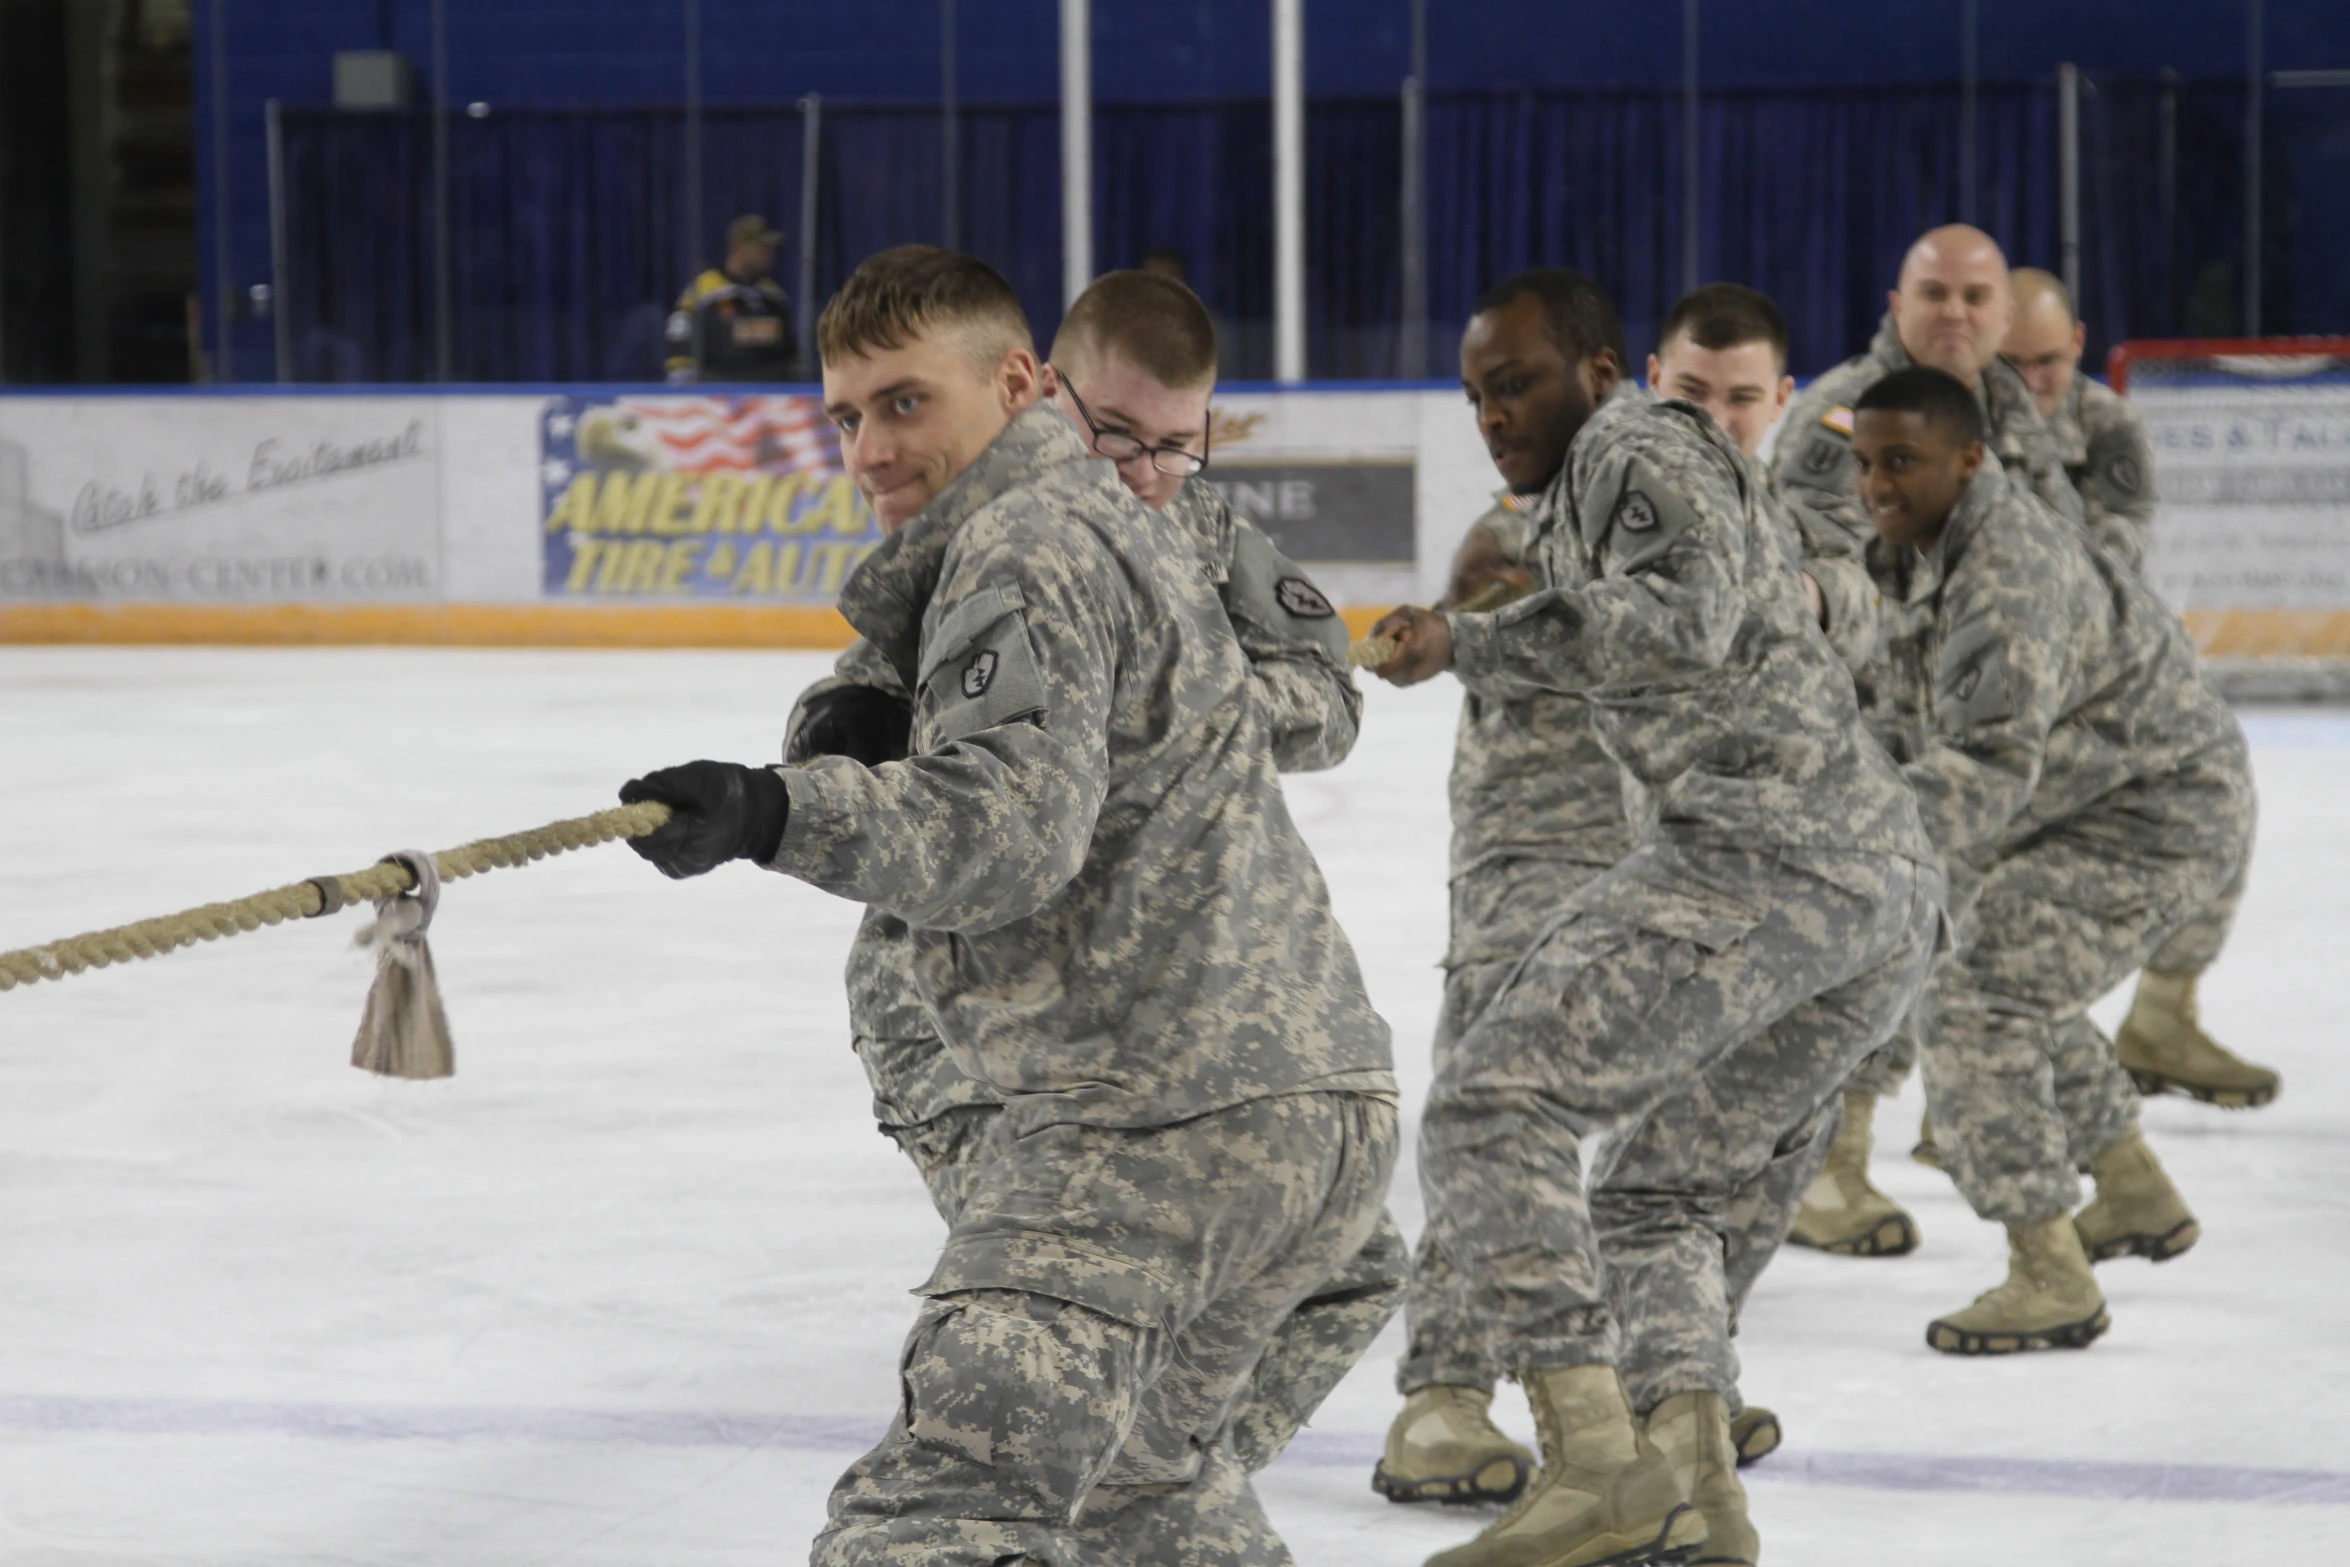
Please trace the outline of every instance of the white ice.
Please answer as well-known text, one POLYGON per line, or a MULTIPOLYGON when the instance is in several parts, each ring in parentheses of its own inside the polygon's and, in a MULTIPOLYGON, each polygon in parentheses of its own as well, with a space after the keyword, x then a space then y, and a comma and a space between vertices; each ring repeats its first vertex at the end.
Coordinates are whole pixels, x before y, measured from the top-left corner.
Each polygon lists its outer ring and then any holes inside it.
MULTIPOLYGON (((0 997, 0 1562, 14 1564, 769 1564, 802 1559, 830 1482, 894 1405, 896 1352, 940 1229, 901 1157, 873 1131, 845 1034, 839 970, 855 911, 821 894, 740 866, 679 886, 612 846, 452 887, 433 935, 460 1051, 451 1083, 384 1083, 344 1064, 368 976, 346 913, 0 997)), ((1783 1414, 1789 1446, 1750 1475, 1757 1521, 1778 1565, 2328 1561, 2350 1530, 2350 1118, 2341 1026, 2350 917, 2350 716, 2308 709, 2248 714, 2264 802, 2259 864, 2232 951, 2205 986, 2214 1031, 2286 1075, 2281 1101, 2251 1114, 2154 1101, 2149 1132, 2206 1226, 2201 1248, 2171 1265, 2109 1264, 2113 1333, 2089 1352, 1962 1362, 1926 1350, 1922 1325, 1997 1279, 2002 1241, 1905 1152, 1918 1124, 1917 1090, 1882 1109, 1877 1178, 1920 1216, 1924 1250, 1897 1262, 1783 1255, 1745 1322, 1746 1391, 1783 1414)), ((825 666, 817 655, 18 649, 0 651, 0 949, 599 808, 632 772, 697 756, 768 759, 792 695, 825 666)), ((1444 924, 1445 774, 1457 695, 1447 681, 1406 695, 1375 688, 1355 759, 1290 787, 1396 1040, 1410 1103, 1422 1094, 1444 924)), ((1392 1408, 1393 1329, 1261 1488, 1307 1567, 1411 1563, 1473 1531, 1477 1515, 1389 1506, 1367 1490, 1368 1463, 1392 1408)), ((1421 1208, 1408 1163, 1394 1197, 1408 1230, 1421 1208)))

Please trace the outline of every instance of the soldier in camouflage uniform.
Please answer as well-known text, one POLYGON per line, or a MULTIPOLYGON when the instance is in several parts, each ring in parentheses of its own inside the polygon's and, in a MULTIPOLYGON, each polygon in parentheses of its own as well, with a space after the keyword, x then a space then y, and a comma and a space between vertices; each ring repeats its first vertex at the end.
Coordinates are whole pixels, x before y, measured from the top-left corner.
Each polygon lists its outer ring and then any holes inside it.
POLYGON ((1759 1550, 1735 1473, 1726 1397, 1736 1385, 1725 1252, 1730 1215, 1783 1157, 1826 1133, 1842 1081, 1915 999, 1940 926, 1940 876, 1908 790, 1860 721, 1849 678, 1818 626, 1739 451, 1703 411, 1621 386, 1622 328, 1590 280, 1554 269, 1509 280, 1483 299, 1462 343, 1463 378, 1496 453, 1549 467, 1535 529, 1544 589, 1490 616, 1400 609, 1378 627, 1401 644, 1381 676, 1406 685, 1455 667, 1469 684, 1498 692, 1569 691, 1590 702, 1602 745, 1621 767, 1635 849, 1570 897, 1439 1072, 1422 1127, 1420 1170, 1445 1288, 1526 1387, 1542 1439, 1542 1473, 1501 1521, 1431 1567, 1678 1560, 1702 1543, 1708 1560, 1753 1563, 1759 1550), (1681 1384, 1640 1421, 1624 1384, 1666 1385, 1668 1365, 1681 1384), (1585 1196, 1581 1143, 1598 1132, 1615 1133, 1585 1196), (1622 1318, 1610 1310, 1608 1276, 1636 1279, 1622 1318))
POLYGON ((2182 624, 2129 571, 2017 490, 1982 450, 1980 406, 1957 379, 1923 367, 1889 375, 1859 398, 1853 451, 1861 491, 1880 534, 1866 558, 1888 606, 1880 685, 1907 726, 1904 770, 1948 867, 1961 941, 1928 990, 1922 1041, 1930 1109, 1947 1169, 1978 1214, 2008 1226, 2012 1268, 2007 1282, 1927 1330, 1932 1347, 1964 1355, 2088 1344, 2108 1327, 2090 1260, 2133 1253, 2160 1261, 2193 1245, 2198 1227, 2137 1132, 2137 1097, 2085 1010, 2229 879, 2249 845, 2251 792, 2246 747, 2232 715, 2202 681, 2182 624), (2098 1199, 2075 1217, 2079 1164, 2096 1175, 2098 1199))
MULTIPOLYGON (((2082 510, 2053 434, 2021 378, 1998 354, 2013 312, 2007 263, 1995 241, 1970 225, 1951 225, 1924 234, 1907 253, 1885 317, 1868 351, 1817 377, 1792 403, 1774 453, 1771 482, 1801 526, 1807 568, 1823 590, 1825 621, 1846 650, 1867 711, 1882 714, 1887 705, 1871 691, 1870 646, 1878 605, 1863 554, 1874 533, 1854 488, 1850 455, 1852 404, 1884 375, 1917 363, 1943 369, 1974 389, 1985 411, 1989 448, 2008 477, 2061 515, 2078 522, 2082 510)), ((1846 1103, 1846 1147, 1837 1155, 1836 1202, 1808 1201, 1794 1232, 1799 1241, 1848 1256, 1901 1256, 1916 1245, 1916 1222, 1867 1180, 1868 1129, 1877 1099, 1896 1093, 1916 1063, 1914 1027, 1907 1024, 1853 1076, 1846 1103), (1893 1245, 1877 1241, 1889 1224, 1899 1233, 1893 1245)), ((1895 747, 1901 725, 1877 723, 1880 740, 1895 747)))
POLYGON ((838 755, 771 769, 701 761, 631 781, 623 797, 667 800, 677 814, 637 847, 671 876, 745 857, 903 920, 917 991, 957 1069, 1001 1097, 901 1363, 902 1399, 888 1435, 840 1481, 812 1560, 822 1566, 1128 1562, 1188 1567, 1275 1567, 1288 1561, 1232 1450, 1233 1412, 1279 1325, 1371 1240, 1395 1153, 1394 1087, 1385 1038, 1311 856, 1287 813, 1240 643, 1191 543, 1136 500, 1060 414, 1035 406, 1041 374, 1010 285, 972 257, 907 246, 867 260, 819 325, 828 411, 843 430, 844 459, 890 536, 843 589, 842 612, 914 696, 908 759, 872 767, 838 755))
MULTIPOLYGON (((1446 986, 1432 1053, 1441 1072, 1463 1032, 1481 1014, 1521 956, 1579 887, 1630 852, 1631 834, 1623 809, 1619 768, 1600 746, 1588 706, 1575 697, 1547 692, 1488 695, 1473 687, 1465 690, 1451 774, 1450 938, 1443 962, 1446 986)), ((1495 1426, 1489 1410, 1496 1383, 1506 1371, 1482 1325, 1452 1317, 1448 1292, 1434 1286, 1446 1265, 1429 1232, 1413 1262, 1420 1285, 1408 1299, 1409 1340, 1396 1380, 1406 1403, 1392 1423, 1373 1486, 1394 1502, 1512 1501, 1532 1477, 1535 1456, 1495 1426)), ((1533 588, 1540 565, 1527 531, 1530 504, 1503 490, 1464 539, 1442 607, 1522 595, 1533 588)))
MULTIPOLYGON (((1361 699, 1347 662, 1345 626, 1310 579, 1202 478, 1207 410, 1215 379, 1213 327, 1204 308, 1182 284, 1146 273, 1110 273, 1092 283, 1064 318, 1053 352, 1063 414, 1089 428, 1095 453, 1115 462, 1129 489, 1193 538, 1249 661, 1250 686, 1268 728, 1275 764, 1283 772, 1323 770, 1344 761, 1358 733, 1361 699), (1095 409, 1133 424, 1091 430, 1095 409)), ((953 1223, 1001 1097, 991 1086, 960 1073, 936 1034, 913 983, 905 925, 888 914, 869 910, 851 950, 847 973, 853 1045, 872 1085, 877 1122, 916 1165, 941 1216, 953 1223)), ((1232 1439, 1244 1473, 1271 1463, 1356 1362, 1400 1306, 1410 1264, 1400 1228, 1385 1214, 1370 1243, 1283 1323, 1233 1421, 1232 1439)), ((787 729, 786 762, 844 753, 870 765, 903 758, 907 700, 887 662, 861 639, 843 654, 834 676, 804 692, 787 729)))
MULTIPOLYGON (((2016 314, 2003 353, 2024 379, 2056 435, 2069 476, 2080 494, 2091 539, 2132 572, 2141 572, 2156 505, 2156 468, 2143 420, 2125 398, 2078 371, 2086 336, 2062 282, 2044 271, 2023 267, 2012 275, 2016 314)), ((2177 1092, 2229 1108, 2261 1106, 2276 1097, 2281 1081, 2274 1070, 2241 1060, 2202 1031, 2196 1001, 2197 981, 2220 955, 2245 889, 2250 855, 2220 897, 2172 936, 2148 961, 2116 1043, 2117 1055, 2143 1092, 2177 1092)))

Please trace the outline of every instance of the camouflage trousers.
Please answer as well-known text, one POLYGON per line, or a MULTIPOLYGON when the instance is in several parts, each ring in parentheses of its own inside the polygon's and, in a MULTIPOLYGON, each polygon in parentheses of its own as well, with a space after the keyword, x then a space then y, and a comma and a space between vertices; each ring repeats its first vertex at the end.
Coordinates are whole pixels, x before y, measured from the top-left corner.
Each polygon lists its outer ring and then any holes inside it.
MULTIPOLYGON (((2245 845, 2234 873, 2217 897, 2202 905, 2146 958, 2142 967, 2158 972, 2200 974, 2216 963, 2226 943, 2246 889, 2251 862, 2251 840, 2257 822, 2248 814, 2244 825, 2245 845)), ((1855 1071, 1848 1087, 1887 1098, 1898 1093, 1917 1063, 1919 1050, 1914 1017, 1855 1071)), ((2094 1103, 2079 1108, 2077 1115, 2084 1123, 2098 1117, 2101 1107, 2094 1103)), ((2091 1023, 2087 1031, 2102 1038, 2091 1023)), ((2247 812, 2256 814, 2256 807, 2247 805, 2247 812)), ((2078 1047, 2088 1048, 2085 1037, 2078 1047)))
MULTIPOLYGON (((1453 879, 1449 888, 1449 932, 1443 1000, 1432 1045, 1433 1066, 1443 1073, 1459 1042, 1515 970, 1520 956, 1556 922, 1572 894, 1610 868, 1605 864, 1515 856, 1490 860, 1453 879)), ((1421 1287, 1411 1292, 1406 1304, 1408 1348, 1396 1371, 1398 1391, 1407 1395, 1422 1387, 1439 1384, 1491 1390, 1506 1372, 1495 1358, 1490 1337, 1473 1324, 1455 1321, 1445 1309, 1455 1292, 1421 1287)), ((1415 1277, 1438 1278, 1445 1267, 1430 1230, 1424 1233, 1413 1262, 1415 1277)))
POLYGON ((1945 1167, 1978 1216, 2014 1225, 2068 1213, 2081 1199, 2078 1169, 2138 1122, 2139 1097, 2086 1008, 2137 969, 2180 924, 2211 905, 2250 850, 2251 788, 2241 749, 2231 749, 2161 787, 2124 790, 2091 814, 2046 830, 1993 866, 1961 922, 1961 950, 1935 974, 1923 1007, 1922 1056, 1928 1108, 1945 1167))
POLYGON ((1599 1362, 1618 1365, 1642 1408, 1689 1389, 1736 1397, 1737 1360, 1729 1342, 1736 1305, 1775 1250, 1834 1129, 1834 1096, 1855 1064, 1885 1038, 1922 986, 1940 926, 1941 878, 1931 869, 1882 855, 1727 850, 1650 842, 1577 892, 1439 1068, 1420 1135, 1420 1176, 1430 1218, 1408 1304, 1415 1324, 1442 1319, 1474 1344, 1475 1363, 1511 1372, 1599 1362), (1585 1194, 1583 1142, 1608 1135, 1585 1194))
MULTIPOLYGON (((1409 1247, 1391 1214, 1382 1206, 1374 1232, 1361 1249, 1301 1302, 1279 1326, 1236 1410, 1230 1432, 1233 1452, 1244 1472, 1252 1474, 1274 1461, 1364 1355, 1401 1306, 1410 1273, 1409 1247)), ((995 1105, 953 1104, 915 1125, 881 1124, 917 1169, 940 1216, 952 1226, 968 1200, 990 1129, 1001 1107, 995 1105)), ((905 1095, 881 1092, 877 1082, 877 1108, 909 1104, 905 1095)), ((861 1048, 859 1054, 871 1074, 889 1055, 861 1048)))
POLYGON ((1300 1306, 1363 1252, 1380 1226, 1397 1144, 1395 1107, 1368 1095, 1301 1093, 1242 1104, 1173 1126, 1131 1130, 1059 1124, 1009 1138, 1000 1121, 988 1131, 901 1362, 901 1403, 887 1436, 836 1485, 811 1567, 993 1567, 1010 1559, 1050 1567, 1283 1567, 1292 1560, 1255 1499, 1232 1427, 1269 1345, 1300 1306))

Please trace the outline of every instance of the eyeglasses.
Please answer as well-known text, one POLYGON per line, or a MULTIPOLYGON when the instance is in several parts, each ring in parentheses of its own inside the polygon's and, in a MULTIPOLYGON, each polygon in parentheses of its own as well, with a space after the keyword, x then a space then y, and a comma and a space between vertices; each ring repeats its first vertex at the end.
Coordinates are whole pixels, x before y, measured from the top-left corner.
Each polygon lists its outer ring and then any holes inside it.
POLYGON ((1204 471, 1209 464, 1208 454, 1171 445, 1149 446, 1128 431, 1099 426, 1067 375, 1055 368, 1055 372, 1088 429, 1095 453, 1116 463, 1123 463, 1147 455, 1158 472, 1171 476, 1188 478, 1204 471))

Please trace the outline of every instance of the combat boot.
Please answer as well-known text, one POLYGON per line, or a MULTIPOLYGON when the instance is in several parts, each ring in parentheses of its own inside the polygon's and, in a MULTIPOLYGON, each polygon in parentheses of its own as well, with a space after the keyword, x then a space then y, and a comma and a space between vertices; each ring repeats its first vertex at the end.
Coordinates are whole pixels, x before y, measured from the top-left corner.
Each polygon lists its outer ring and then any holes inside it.
POLYGON ((1930 1110, 1921 1114, 1921 1121, 1918 1139, 1911 1151, 1911 1157, 1917 1163, 1936 1170, 1945 1170, 1945 1165, 1936 1140, 1930 1110))
POLYGON ((1490 1420, 1491 1391, 1437 1383, 1411 1392, 1388 1432, 1384 1455, 1374 1470, 1373 1488, 1393 1502, 1508 1503, 1519 1497, 1534 1470, 1534 1454, 1502 1433, 1490 1420))
POLYGON ((2116 1057, 2143 1094, 2178 1093, 2228 1109, 2259 1107, 2273 1101, 2282 1083, 2276 1071, 2241 1060, 2208 1036, 2200 1027, 2195 993, 2196 973, 2142 972, 2129 1014, 2115 1040, 2116 1057))
POLYGON ((1848 1256, 1899 1256, 1914 1250, 1918 1242, 1915 1222, 1902 1208, 1870 1183, 1868 1173, 1876 1095, 1848 1088, 1843 1097, 1843 1117, 1825 1163, 1807 1191, 1789 1237, 1790 1243, 1848 1256))
POLYGON ((2199 1225, 2135 1126, 2092 1158, 2091 1169, 2096 1189, 2095 1199, 2073 1218, 2084 1251, 2093 1262, 2134 1255, 2159 1263, 2185 1253, 2200 1239, 2199 1225))
POLYGON ((1693 1564, 1721 1564, 1725 1567, 1755 1567, 1759 1557, 1759 1537, 1748 1516, 1746 1494, 1735 1472, 1739 1462, 1726 1405, 1719 1394, 1702 1391, 1676 1394, 1662 1401, 1645 1419, 1646 1433, 1670 1464, 1688 1500, 1705 1521, 1706 1541, 1689 1560, 1693 1564))
POLYGON ((1929 1346, 1941 1352, 1964 1355, 2008 1354, 2043 1347, 2085 1348, 2110 1327, 2110 1317, 2069 1214, 2008 1228, 2011 1267, 2006 1282, 1979 1297, 1969 1308, 1930 1323, 1926 1336, 1929 1346))
POLYGON ((1774 1411, 1749 1405, 1730 1421, 1730 1430, 1738 1467, 1747 1467, 1767 1456, 1782 1444, 1782 1428, 1774 1411))
POLYGON ((1513 1507, 1473 1541, 1430 1558, 1427 1567, 1619 1567, 1683 1561, 1706 1539, 1702 1518, 1687 1503, 1672 1468, 1634 1419, 1620 1378, 1612 1366, 1590 1365, 1529 1371, 1523 1378, 1540 1437, 1541 1468, 1525 1493, 1513 1507))

